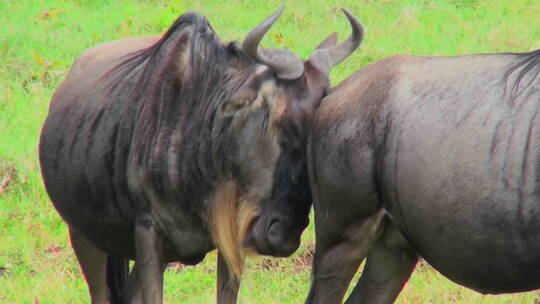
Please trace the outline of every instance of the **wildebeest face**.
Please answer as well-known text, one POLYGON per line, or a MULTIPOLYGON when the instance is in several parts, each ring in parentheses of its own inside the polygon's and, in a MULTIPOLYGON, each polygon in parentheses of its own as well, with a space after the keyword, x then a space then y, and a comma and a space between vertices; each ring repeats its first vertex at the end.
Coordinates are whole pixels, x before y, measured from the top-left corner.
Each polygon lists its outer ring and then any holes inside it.
POLYGON ((229 122, 227 127, 234 153, 230 157, 233 164, 234 179, 238 181, 239 213, 243 206, 251 205, 250 210, 257 209, 251 215, 248 224, 240 222, 239 226, 247 227, 242 240, 243 245, 255 249, 258 253, 276 256, 289 256, 299 247, 301 234, 307 225, 311 199, 306 166, 306 147, 311 116, 319 104, 329 86, 328 73, 332 67, 350 55, 360 44, 362 37, 362 29, 357 19, 345 11, 353 29, 353 35, 346 41, 336 46, 337 37, 334 33, 319 45, 309 60, 304 62, 288 51, 262 49, 257 45, 282 11, 278 11, 251 32, 244 41, 242 47, 243 53, 258 63, 238 73, 244 78, 241 84, 221 106, 222 116, 229 122))
POLYGON ((254 248, 258 253, 279 256, 288 256, 298 248, 301 234, 308 223, 308 216, 311 199, 307 176, 305 149, 310 118, 315 104, 321 100, 329 83, 327 77, 306 63, 304 75, 295 80, 284 80, 277 78, 274 71, 265 65, 257 65, 251 75, 241 88, 222 106, 223 115, 231 117, 230 131, 234 133, 235 149, 233 161, 236 165, 236 178, 241 186, 240 193, 240 201, 244 204, 257 204, 258 216, 253 220, 245 245, 254 248))

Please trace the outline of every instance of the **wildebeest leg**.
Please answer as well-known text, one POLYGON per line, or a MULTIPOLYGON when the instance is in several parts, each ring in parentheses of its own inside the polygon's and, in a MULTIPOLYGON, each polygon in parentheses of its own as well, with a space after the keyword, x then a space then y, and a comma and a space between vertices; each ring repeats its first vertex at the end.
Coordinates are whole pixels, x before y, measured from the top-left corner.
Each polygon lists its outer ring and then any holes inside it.
MULTIPOLYGON (((135 263, 129 277, 129 279, 123 291, 122 296, 122 304, 143 304, 143 297, 142 290, 140 282, 140 272, 139 268, 138 263, 135 263)), ((166 263, 162 268, 163 273, 167 267, 166 263)))
MULTIPOLYGON (((330 235, 317 231, 316 247, 314 257, 311 288, 305 304, 332 304, 341 303, 347 287, 361 262, 364 259, 376 240, 381 234, 383 220, 385 216, 383 211, 381 210, 372 215, 359 221, 353 225, 348 225, 347 230, 340 235, 330 235)), ((316 222, 316 227, 322 223, 316 222)))
POLYGON ((357 304, 361 303, 378 304, 393 303, 409 278, 415 266, 419 256, 414 252, 402 234, 396 229, 394 225, 390 224, 383 235, 369 252, 367 258, 366 265, 359 281, 346 303, 349 304, 357 304))
POLYGON ((230 272, 222 254, 218 250, 217 268, 217 304, 232 304, 236 303, 239 287, 240 282, 238 278, 233 278, 230 272))
POLYGON ((137 264, 135 263, 130 273, 129 278, 123 290, 122 295, 122 304, 143 304, 142 292, 139 280, 140 280, 140 277, 137 264))
POLYGON ((92 304, 105 304, 109 303, 109 293, 106 282, 107 254, 99 249, 78 232, 70 227, 69 230, 71 244, 77 257, 88 286, 92 304))
POLYGON ((137 221, 135 228, 135 237, 136 257, 135 264, 138 268, 137 273, 137 280, 140 285, 142 292, 143 303, 148 304, 157 304, 162 303, 163 291, 163 275, 164 259, 163 254, 162 241, 156 230, 152 225, 150 221, 137 221))

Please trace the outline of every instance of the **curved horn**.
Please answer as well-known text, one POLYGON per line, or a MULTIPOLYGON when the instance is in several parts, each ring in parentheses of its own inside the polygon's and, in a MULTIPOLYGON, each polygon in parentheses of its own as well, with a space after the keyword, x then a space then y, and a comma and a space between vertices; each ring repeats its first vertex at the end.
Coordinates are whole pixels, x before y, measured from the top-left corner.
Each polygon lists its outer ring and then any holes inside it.
POLYGON ((338 36, 336 32, 335 32, 331 34, 326 38, 326 39, 319 43, 319 45, 315 48, 318 49, 323 49, 331 47, 336 45, 337 44, 338 36))
POLYGON ((348 39, 340 44, 328 48, 315 50, 309 60, 309 61, 323 73, 327 76, 332 67, 333 67, 351 55, 359 46, 363 39, 364 31, 359 19, 353 15, 346 9, 341 9, 348 19, 352 28, 352 34, 348 39))
POLYGON ((243 41, 242 46, 244 53, 255 61, 266 65, 273 69, 276 73, 278 78, 283 79, 298 79, 303 73, 304 66, 302 61, 292 53, 286 50, 263 49, 259 47, 260 42, 264 36, 274 23, 283 11, 284 7, 279 9, 271 16, 266 19, 250 32, 243 41))

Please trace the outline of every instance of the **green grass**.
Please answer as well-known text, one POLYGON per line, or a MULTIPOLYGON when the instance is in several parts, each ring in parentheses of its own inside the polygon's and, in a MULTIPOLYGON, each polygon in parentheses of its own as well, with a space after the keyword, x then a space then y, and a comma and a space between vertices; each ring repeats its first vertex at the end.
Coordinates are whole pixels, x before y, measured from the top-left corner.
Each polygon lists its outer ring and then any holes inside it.
MULTIPOLYGON (((42 184, 37 157, 37 145, 40 128, 46 116, 49 101, 55 89, 66 74, 73 60, 85 49, 95 44, 125 36, 163 33, 176 17, 187 10, 196 10, 207 16, 223 41, 242 39, 249 30, 281 5, 281 1, 201 1, 55 0, 2 0, 0 6, 0 183, 9 175, 11 182, 0 195, 0 303, 88 303, 86 287, 67 239, 66 228, 49 201, 42 184)), ((286 2, 287 9, 264 41, 265 46, 291 49, 305 59, 320 40, 336 30, 343 40, 349 33, 348 23, 339 10, 344 6, 361 18, 367 30, 366 37, 359 51, 332 72, 332 82, 337 83, 358 68, 378 59, 397 53, 451 55, 480 52, 526 51, 540 48, 540 2, 533 0, 512 0, 490 1, 473 0, 393 1, 346 0, 330 1, 299 0, 286 2)), ((311 225, 304 237, 303 246, 293 258, 279 259, 252 258, 240 294, 240 303, 302 303, 309 285, 309 247, 315 242, 311 225)), ((397 303, 540 303, 540 294, 535 292, 500 296, 484 296, 454 284, 437 273, 426 264, 420 263, 397 303)), ((172 267, 166 273, 165 297, 168 303, 213 303, 215 295, 215 254, 211 253, 206 261, 195 267, 172 267)))

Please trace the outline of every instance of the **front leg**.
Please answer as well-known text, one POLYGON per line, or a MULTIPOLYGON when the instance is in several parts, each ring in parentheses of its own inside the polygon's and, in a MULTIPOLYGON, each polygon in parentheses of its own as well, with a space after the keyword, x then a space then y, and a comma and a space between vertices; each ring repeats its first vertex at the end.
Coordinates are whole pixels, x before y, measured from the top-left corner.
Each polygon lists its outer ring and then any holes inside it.
POLYGON ((163 269, 164 265, 163 244, 162 240, 158 233, 151 220, 137 220, 135 228, 136 266, 137 266, 137 279, 139 282, 142 293, 143 304, 158 304, 162 303, 163 293, 163 269))
MULTIPOLYGON (((305 304, 339 304, 342 300, 349 284, 358 267, 381 233, 385 216, 383 210, 379 210, 371 215, 347 226, 346 230, 341 232, 335 231, 331 234, 322 228, 316 230, 316 245, 312 273, 312 280, 309 294, 305 304)), ((320 222, 316 222, 316 227, 325 225, 325 223, 320 222)))
POLYGON ((217 304, 235 304, 237 299, 239 288, 240 283, 240 279, 233 276, 234 275, 230 272, 222 254, 218 250, 217 269, 217 304))

